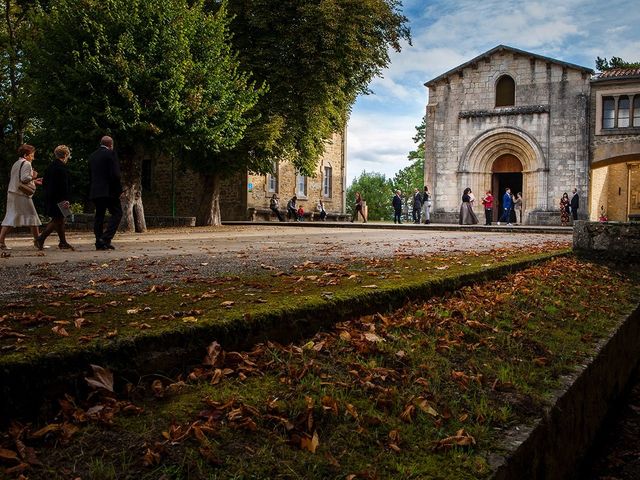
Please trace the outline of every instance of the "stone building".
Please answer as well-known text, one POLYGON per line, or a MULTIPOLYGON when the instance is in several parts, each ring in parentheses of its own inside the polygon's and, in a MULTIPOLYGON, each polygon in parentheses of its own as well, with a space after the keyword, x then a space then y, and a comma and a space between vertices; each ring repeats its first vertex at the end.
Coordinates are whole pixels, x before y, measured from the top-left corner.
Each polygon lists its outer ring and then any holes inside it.
POLYGON ((611 221, 640 220, 640 69, 614 69, 606 71, 593 78, 591 82, 590 109, 590 142, 592 175, 591 186, 590 219, 595 220, 603 213, 611 221))
MULTIPOLYGON (((588 115, 591 69, 505 46, 500 45, 427 82, 429 93, 427 113, 425 180, 434 193, 432 221, 456 223, 463 189, 470 186, 478 199, 488 190, 492 190, 499 204, 506 187, 511 187, 512 193, 523 192, 524 223, 535 224, 559 224, 559 201, 563 192, 571 192, 574 187, 585 197, 589 187, 589 134, 588 115)), ((582 218, 587 218, 586 204, 579 213, 582 218)), ((500 204, 494 210, 494 222, 498 219, 500 204)))
MULTIPOLYGON (((269 200, 274 192, 279 195, 282 209, 286 209, 286 201, 295 194, 305 211, 314 211, 321 197, 330 218, 345 212, 346 177, 345 144, 345 134, 337 133, 327 143, 324 156, 319 160, 315 176, 303 176, 298 174, 289 162, 274 162, 274 175, 257 175, 250 172, 240 172, 223 182, 220 203, 222 220, 250 220, 260 218, 270 219, 269 200)), ((180 167, 179 159, 160 157, 144 159, 142 166, 143 203, 146 215, 179 217, 195 216, 202 190, 197 175, 180 167)))

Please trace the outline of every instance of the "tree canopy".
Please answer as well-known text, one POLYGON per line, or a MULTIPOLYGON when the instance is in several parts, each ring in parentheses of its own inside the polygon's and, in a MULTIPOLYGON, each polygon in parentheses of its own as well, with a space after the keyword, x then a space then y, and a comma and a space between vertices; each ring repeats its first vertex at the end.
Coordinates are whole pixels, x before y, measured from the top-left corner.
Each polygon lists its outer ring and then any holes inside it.
POLYGON ((604 58, 598 57, 596 59, 596 70, 600 72, 616 68, 640 68, 640 62, 628 62, 619 57, 612 56, 610 61, 605 56, 604 58))
POLYGON ((203 0, 154 0, 53 0, 48 9, 37 16, 33 36, 26 55, 31 97, 35 113, 48 131, 54 134, 58 143, 68 143, 85 155, 95 147, 101 135, 109 132, 115 139, 123 170, 123 179, 131 204, 140 203, 140 158, 152 151, 172 153, 180 142, 198 152, 216 152, 232 148, 242 137, 251 120, 247 113, 255 104, 262 91, 251 83, 249 75, 240 71, 229 42, 226 3, 221 3, 215 13, 206 11, 203 0))
POLYGON ((230 156, 237 157, 239 152, 250 154, 249 168, 259 173, 268 173, 273 158, 289 160, 304 174, 312 174, 330 136, 344 129, 351 107, 357 96, 368 92, 367 85, 389 62, 389 49, 400 50, 402 40, 410 41, 406 18, 400 12, 400 2, 396 0, 282 0, 277 2, 261 0, 235 0, 228 5, 233 18, 231 25, 234 46, 238 51, 243 68, 268 85, 269 90, 256 107, 261 117, 254 135, 246 138, 237 151, 230 152, 230 156))
POLYGON ((391 218, 392 214, 391 199, 392 201, 392 192, 389 183, 384 174, 373 172, 369 172, 363 171, 351 184, 347 190, 347 211, 352 214, 355 206, 355 193, 360 192, 362 198, 366 203, 368 211, 368 219, 373 220, 387 220, 391 218))

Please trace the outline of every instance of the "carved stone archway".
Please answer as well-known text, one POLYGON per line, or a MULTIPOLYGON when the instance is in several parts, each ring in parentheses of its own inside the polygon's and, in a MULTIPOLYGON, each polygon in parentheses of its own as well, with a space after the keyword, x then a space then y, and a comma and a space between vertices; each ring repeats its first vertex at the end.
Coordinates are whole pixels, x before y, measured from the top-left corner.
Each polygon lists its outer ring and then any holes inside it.
POLYGON ((547 161, 541 147, 535 139, 525 131, 514 127, 499 127, 484 132, 471 141, 465 149, 460 159, 458 173, 459 191, 468 186, 480 194, 491 188, 492 174, 492 166, 497 159, 506 155, 511 155, 517 158, 522 165, 523 185, 523 194, 526 212, 547 211, 547 193, 548 171, 547 161))

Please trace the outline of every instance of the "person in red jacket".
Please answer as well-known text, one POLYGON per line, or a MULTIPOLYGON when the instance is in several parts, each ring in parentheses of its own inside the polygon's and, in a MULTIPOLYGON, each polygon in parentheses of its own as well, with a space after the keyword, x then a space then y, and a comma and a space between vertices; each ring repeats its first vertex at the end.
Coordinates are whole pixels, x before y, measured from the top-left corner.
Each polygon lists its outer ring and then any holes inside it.
POLYGON ((485 195, 482 198, 482 203, 484 207, 485 215, 485 225, 491 225, 493 208, 493 203, 494 199, 491 191, 487 191, 485 195))

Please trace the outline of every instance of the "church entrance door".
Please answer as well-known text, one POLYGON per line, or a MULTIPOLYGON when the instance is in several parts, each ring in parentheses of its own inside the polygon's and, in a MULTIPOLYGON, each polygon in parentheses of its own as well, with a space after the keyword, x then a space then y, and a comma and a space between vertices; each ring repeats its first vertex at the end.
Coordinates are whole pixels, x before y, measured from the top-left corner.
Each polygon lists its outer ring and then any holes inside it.
POLYGON ((495 198, 494 202, 493 219, 494 222, 498 221, 502 212, 503 196, 507 188, 509 187, 514 198, 518 192, 523 192, 523 185, 522 164, 518 158, 510 154, 506 154, 497 158, 492 165, 492 192, 495 198))

